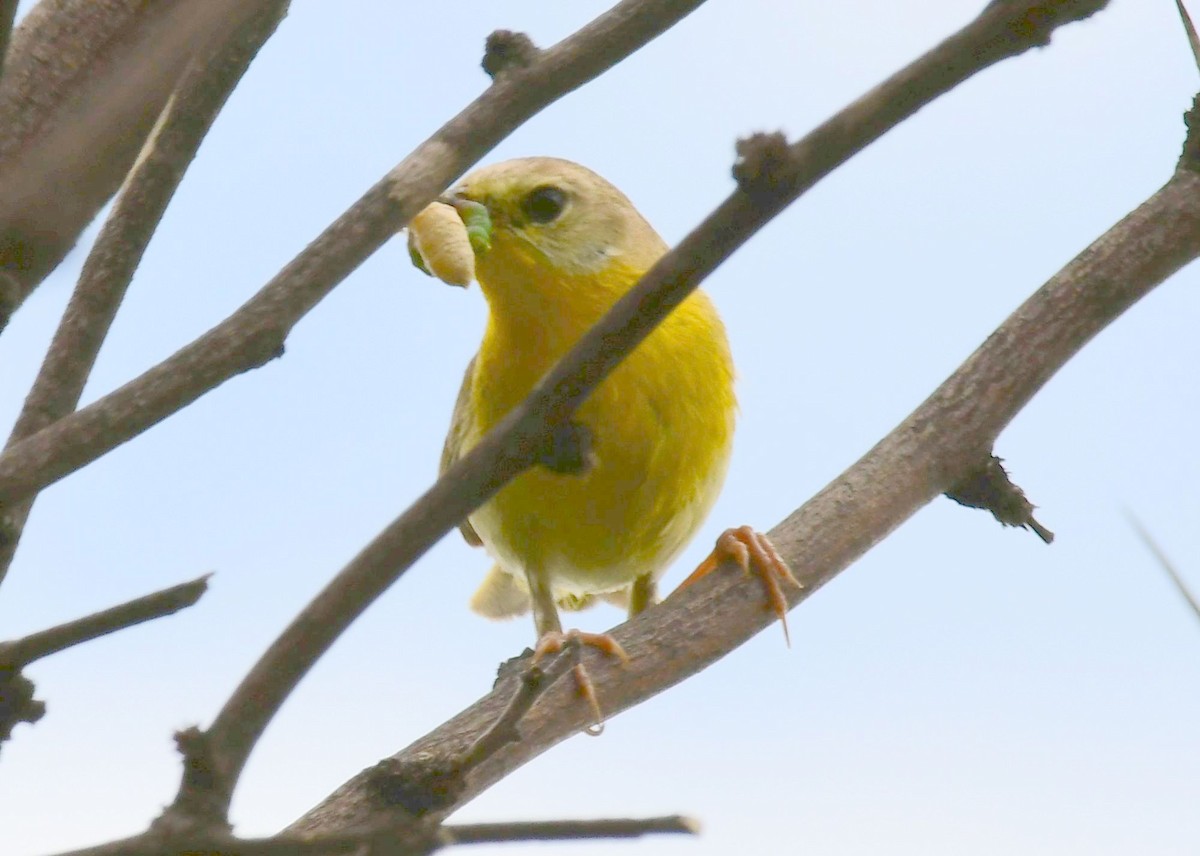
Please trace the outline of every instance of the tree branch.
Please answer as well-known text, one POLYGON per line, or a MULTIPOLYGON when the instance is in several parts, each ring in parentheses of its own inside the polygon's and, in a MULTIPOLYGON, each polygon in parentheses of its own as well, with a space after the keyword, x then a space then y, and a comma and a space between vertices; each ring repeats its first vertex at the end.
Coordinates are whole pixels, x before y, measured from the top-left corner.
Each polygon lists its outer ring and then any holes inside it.
POLYGON ((639 819, 563 820, 468 824, 444 826, 428 825, 416 829, 395 826, 316 837, 280 836, 256 839, 241 839, 228 835, 190 835, 171 838, 151 833, 67 853, 60 856, 194 856, 201 853, 211 856, 376 856, 424 856, 450 846, 478 844, 533 841, 572 841, 635 838, 653 834, 698 834, 699 824, 690 818, 676 815, 639 819))
POLYGON ((1167 574, 1184 600, 1191 608, 1196 617, 1200 619, 1200 599, 1192 592, 1183 578, 1157 542, 1143 526, 1138 519, 1131 514, 1127 514, 1131 524, 1140 538, 1167 574))
POLYGON ((200 578, 28 636, 18 640, 0 643, 0 744, 8 740, 14 727, 21 722, 34 723, 45 714, 45 705, 34 697, 35 686, 21 672, 23 667, 41 658, 121 629, 171 614, 194 604, 206 590, 208 575, 200 578))
POLYGON ((642 819, 614 819, 467 824, 442 826, 441 831, 446 834, 452 844, 467 844, 536 841, 585 840, 641 837, 650 834, 699 834, 699 824, 691 818, 676 815, 642 819))
POLYGON ((0 454, 0 506, 9 505, 100 457, 240 373, 260 366, 281 353, 286 334, 330 291, 432 199, 515 128, 549 104, 607 70, 699 6, 704 0, 625 0, 569 38, 540 54, 530 67, 507 69, 488 90, 413 152, 319 236, 260 291, 222 323, 126 385, 0 454))
MULTIPOLYGON (((143 147, 83 267, 81 275, 6 446, 36 433, 74 410, 135 271, 173 195, 221 108, 266 40, 273 34, 287 7, 289 0, 270 0, 211 52, 198 54, 188 66, 143 147)), ((7 509, 0 533, 0 583, 5 579, 34 500, 32 495, 7 509)))
POLYGON ((101 207, 119 187, 190 57, 219 41, 272 0, 209 0, 203 4, 174 0, 148 3, 137 0, 42 0, 15 30, 0 83, 0 271, 6 272, 8 285, 0 309, 0 331, 23 301, 60 262, 101 207))
POLYGON ((210 573, 192 581, 174 586, 16 640, 0 643, 0 668, 19 668, 50 655, 119 630, 172 614, 195 604, 206 591, 210 573))

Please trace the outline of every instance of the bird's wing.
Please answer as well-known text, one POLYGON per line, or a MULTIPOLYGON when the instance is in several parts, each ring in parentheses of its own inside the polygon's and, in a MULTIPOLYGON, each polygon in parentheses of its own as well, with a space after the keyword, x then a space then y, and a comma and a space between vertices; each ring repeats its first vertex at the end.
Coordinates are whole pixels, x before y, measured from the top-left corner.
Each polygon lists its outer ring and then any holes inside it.
MULTIPOLYGON (((465 450, 463 446, 474 419, 471 400, 471 389, 476 360, 474 356, 467 366, 454 408, 450 426, 444 444, 439 467, 439 475, 444 474, 448 468, 460 458, 465 450)), ((482 546, 482 541, 468 520, 464 519, 458 526, 467 543, 472 546, 482 546)))

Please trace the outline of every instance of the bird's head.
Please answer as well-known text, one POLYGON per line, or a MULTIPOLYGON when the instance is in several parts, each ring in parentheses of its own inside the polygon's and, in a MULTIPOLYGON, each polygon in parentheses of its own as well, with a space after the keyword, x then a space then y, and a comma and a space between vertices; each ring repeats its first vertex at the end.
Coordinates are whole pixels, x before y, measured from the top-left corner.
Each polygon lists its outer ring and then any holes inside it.
POLYGON ((551 300, 565 289, 622 293, 666 251, 665 244, 622 192, 598 175, 571 161, 542 157, 511 160, 480 168, 445 196, 446 202, 467 201, 484 205, 492 219, 491 248, 477 255, 476 276, 493 306, 500 300, 506 304, 532 290, 551 300))

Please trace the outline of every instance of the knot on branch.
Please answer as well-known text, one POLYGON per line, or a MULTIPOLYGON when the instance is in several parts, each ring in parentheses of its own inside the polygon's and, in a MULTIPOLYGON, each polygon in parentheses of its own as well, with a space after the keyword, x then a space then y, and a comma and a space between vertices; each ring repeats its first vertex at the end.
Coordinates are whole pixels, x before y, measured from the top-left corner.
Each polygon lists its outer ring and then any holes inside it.
POLYGON ((8 320, 15 311, 21 301, 21 284, 13 274, 6 270, 0 269, 0 331, 4 328, 8 320))
POLYGON ((1184 113, 1184 123, 1187 130, 1180 159, 1177 166, 1181 169, 1185 169, 1195 172, 1200 172, 1200 92, 1193 99, 1193 103, 1191 109, 1184 113))
POLYGON ((1053 541, 1055 535, 1035 520, 1033 516, 1034 507, 1019 487, 1012 483, 1002 465, 1002 459, 990 454, 983 463, 946 492, 946 496, 964 506, 989 510, 1002 525, 1032 529, 1047 545, 1053 541))
POLYGON ((592 430, 585 426, 570 419, 548 428, 543 437, 542 445, 538 452, 538 463, 556 474, 565 475, 581 475, 589 471, 594 465, 596 460, 592 430))
POLYGON ((242 341, 232 343, 238 352, 239 364, 236 371, 243 373, 261 368, 273 360, 280 359, 285 355, 285 343, 287 331, 279 327, 273 325, 259 330, 242 341))
POLYGON ((791 182, 795 171, 786 137, 781 131, 769 133, 757 133, 737 141, 736 146, 737 158, 731 172, 741 189, 752 196, 777 194, 785 190, 791 182))
POLYGON ((42 718, 46 711, 44 703, 34 699, 35 685, 24 676, 18 667, 3 664, 0 668, 0 743, 10 740, 12 729, 18 724, 23 722, 33 724, 42 718))
POLYGON ((1015 3, 1011 0, 993 0, 994 5, 1015 6, 1014 14, 1008 25, 1010 32, 1027 47, 1044 47, 1050 43, 1053 32, 1060 26, 1089 17, 1107 5, 1108 0, 1043 0, 1043 2, 1031 3, 1027 0, 1015 3))
POLYGON ((485 43, 485 51, 481 64, 486 73, 494 80, 506 72, 531 66, 539 57, 540 51, 529 36, 523 33, 506 30, 497 30, 489 35, 485 43))
MULTIPOLYGON (((5 513, 3 504, 0 504, 0 549, 7 548, 15 544, 19 536, 19 527, 17 522, 11 514, 5 513)), ((7 317, 4 313, 2 301, 0 303, 0 323, 7 317)), ((3 323, 0 324, 0 329, 3 329, 3 323)))
POLYGON ((184 772, 180 789, 176 799, 150 827, 153 832, 170 836, 187 835, 195 832, 212 833, 227 833, 232 830, 226 817, 230 796, 228 777, 221 772, 213 756, 211 744, 206 733, 194 726, 177 732, 174 736, 177 749, 183 757, 184 772))
POLYGON ((410 815, 418 818, 430 813, 453 806, 460 800, 464 787, 462 771, 457 759, 428 753, 421 753, 411 759, 385 759, 367 773, 367 787, 387 806, 401 808, 410 815))

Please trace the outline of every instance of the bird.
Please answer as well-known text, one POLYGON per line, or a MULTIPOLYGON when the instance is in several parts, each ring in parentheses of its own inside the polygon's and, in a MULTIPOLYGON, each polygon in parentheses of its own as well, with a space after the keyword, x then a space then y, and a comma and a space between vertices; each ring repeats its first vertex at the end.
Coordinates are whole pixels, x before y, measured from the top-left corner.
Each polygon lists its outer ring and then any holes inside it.
MULTIPOLYGON (((509 618, 532 611, 538 642, 536 655, 559 650, 569 637, 625 657, 608 634, 564 634, 558 610, 580 610, 600 600, 623 606, 633 617, 657 602, 657 581, 705 521, 724 483, 732 448, 736 411, 733 361, 724 326, 709 296, 696 289, 579 405, 562 437, 552 438, 542 464, 517 476, 459 525, 466 542, 486 549, 494 563, 469 603, 473 610, 489 618, 509 618)), ((488 305, 488 318, 479 349, 465 371, 441 457, 443 473, 518 404, 567 351, 667 252, 667 244, 618 188, 584 166, 554 157, 525 157, 485 166, 470 174, 440 199, 461 213, 482 205, 491 221, 489 240, 475 249, 474 274, 488 305)), ((782 619, 787 608, 780 584, 799 584, 766 538, 747 526, 726 531, 689 583, 729 559, 763 578, 771 605, 782 619)))

